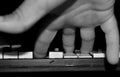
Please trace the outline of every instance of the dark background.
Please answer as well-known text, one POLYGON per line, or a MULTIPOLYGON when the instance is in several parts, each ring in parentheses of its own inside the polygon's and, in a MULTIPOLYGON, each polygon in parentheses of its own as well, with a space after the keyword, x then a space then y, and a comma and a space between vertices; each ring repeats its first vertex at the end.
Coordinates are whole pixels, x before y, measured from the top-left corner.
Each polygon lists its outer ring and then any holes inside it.
MULTIPOLYGON (((34 46, 37 39, 41 33, 45 28, 47 26, 54 20, 59 16, 59 15, 52 12, 48 14, 37 22, 38 23, 35 23, 33 27, 26 31, 22 33, 16 34, 12 34, 1 32, 0 33, 0 45, 7 44, 12 44, 10 45, 17 44, 22 44, 23 48, 26 51, 35 49, 34 48, 34 46)), ((0 15, 6 15, 11 13, 25 0, 1 0, 0 3, 0 15)), ((100 27, 96 27, 95 31, 96 37, 94 46, 94 50, 96 50, 100 49, 105 50, 106 46, 104 34, 101 30, 100 27)), ((61 49, 59 50, 63 50, 62 45, 62 30, 60 30, 57 34, 50 46, 49 49, 50 50, 52 50, 57 47, 61 49)), ((120 1, 118 0, 116 0, 114 7, 115 5, 115 15, 117 19, 118 23, 118 27, 119 29, 120 16, 119 18, 120 14, 120 11, 119 13, 120 8, 119 7, 120 1)), ((80 49, 81 43, 81 39, 79 31, 79 28, 76 28, 76 41, 75 43, 76 49, 80 49)), ((69 2, 68 5, 70 5, 69 2)), ((62 8, 65 9, 65 7, 62 8)), ((69 0, 71 1, 73 0, 69 0)))

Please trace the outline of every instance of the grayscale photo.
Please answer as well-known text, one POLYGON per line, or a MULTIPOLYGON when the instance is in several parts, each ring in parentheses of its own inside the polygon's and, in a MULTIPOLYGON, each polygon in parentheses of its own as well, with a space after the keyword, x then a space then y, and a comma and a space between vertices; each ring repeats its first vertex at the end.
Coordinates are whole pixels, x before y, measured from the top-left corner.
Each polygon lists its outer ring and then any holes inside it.
POLYGON ((1 0, 0 3, 0 72, 49 72, 54 71, 52 72, 67 71, 79 71, 77 72, 84 71, 120 71, 120 64, 119 60, 120 56, 120 50, 119 27, 120 18, 119 5, 120 1, 118 0, 1 0))

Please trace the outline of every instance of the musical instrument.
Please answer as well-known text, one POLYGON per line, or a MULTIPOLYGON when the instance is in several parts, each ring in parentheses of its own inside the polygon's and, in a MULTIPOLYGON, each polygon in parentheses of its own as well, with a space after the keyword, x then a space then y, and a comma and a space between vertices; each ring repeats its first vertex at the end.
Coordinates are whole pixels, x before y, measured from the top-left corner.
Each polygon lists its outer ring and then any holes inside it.
MULTIPOLYGON (((1 51, 0 58, 0 72, 31 72, 35 71, 33 72, 42 71, 101 71, 110 70, 110 69, 112 70, 116 68, 116 70, 120 70, 120 64, 117 65, 119 66, 113 65, 111 65, 107 63, 105 56, 105 54, 99 51, 98 53, 82 54, 76 54, 76 56, 73 56, 65 57, 63 52, 62 52, 57 49, 54 50, 56 51, 50 51, 49 53, 49 57, 41 59, 35 59, 33 56, 33 51, 23 52, 19 52, 13 53, 15 52, 10 53, 12 52, 6 53, 8 52, 2 53, 1 51)), ((5 50, 6 49, 6 51, 11 49, 9 49, 10 46, 8 45, 4 45, 3 47, 4 49, 5 47, 4 52, 5 50)), ((18 48, 21 46, 19 45, 18 45, 11 46, 13 49, 18 48)), ((78 51, 77 49, 76 51, 78 51)))

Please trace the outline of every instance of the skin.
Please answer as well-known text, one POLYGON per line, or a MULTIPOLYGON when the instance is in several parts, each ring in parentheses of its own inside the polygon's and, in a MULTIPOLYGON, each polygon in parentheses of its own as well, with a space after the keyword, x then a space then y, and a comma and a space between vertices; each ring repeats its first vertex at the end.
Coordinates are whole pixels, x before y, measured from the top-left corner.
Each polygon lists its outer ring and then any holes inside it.
MULTIPOLYGON (((67 55, 76 55, 72 52, 74 51, 75 31, 75 28, 78 27, 80 28, 80 32, 82 40, 82 45, 80 49, 82 54, 87 54, 92 51, 95 37, 95 32, 94 30, 96 26, 101 26, 101 28, 105 34, 106 41, 107 47, 106 55, 107 59, 110 64, 117 64, 119 60, 118 54, 119 52, 119 35, 117 26, 117 22, 113 12, 113 5, 115 1, 116 0, 78 0, 66 10, 55 20, 44 30, 37 40, 34 48, 34 56, 37 58, 43 58, 45 57, 50 44, 57 33, 58 30, 63 29, 63 47, 66 53, 64 54, 67 55)), ((6 17, 1 16, 0 19, 0 30, 5 32, 14 33, 19 33, 24 31, 28 29, 36 22, 51 10, 68 0, 26 0, 12 15, 4 16, 6 17), (18 26, 15 25, 17 24, 18 26)))

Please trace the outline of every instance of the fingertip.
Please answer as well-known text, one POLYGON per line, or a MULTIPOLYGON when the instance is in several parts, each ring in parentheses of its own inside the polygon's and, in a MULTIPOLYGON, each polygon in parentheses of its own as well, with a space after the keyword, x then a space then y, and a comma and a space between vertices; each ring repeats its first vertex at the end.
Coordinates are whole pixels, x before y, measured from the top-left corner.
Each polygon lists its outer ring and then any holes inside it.
POLYGON ((109 57, 107 58, 108 62, 109 63, 113 65, 115 65, 119 63, 119 57, 109 57))

